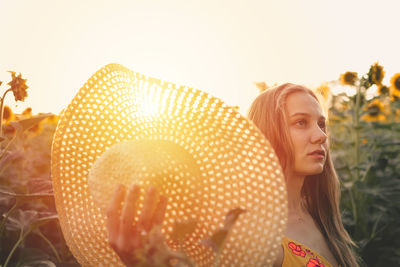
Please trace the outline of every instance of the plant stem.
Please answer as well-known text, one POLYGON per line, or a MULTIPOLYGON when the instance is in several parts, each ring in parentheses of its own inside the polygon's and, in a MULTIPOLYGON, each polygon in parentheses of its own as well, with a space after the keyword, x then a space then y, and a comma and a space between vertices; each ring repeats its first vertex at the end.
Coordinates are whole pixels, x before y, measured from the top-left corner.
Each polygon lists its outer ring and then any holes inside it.
POLYGON ((377 226, 382 217, 383 217, 384 213, 381 213, 375 222, 372 228, 372 231, 370 235, 370 236, 371 241, 374 237, 375 238, 377 226))
POLYGON ((358 220, 356 204, 354 200, 353 194, 352 190, 353 192, 353 188, 354 184, 350 189, 349 187, 349 194, 351 202, 353 216, 354 218, 354 222, 355 226, 357 224, 357 220, 358 220))
POLYGON ((371 168, 372 168, 372 164, 370 163, 367 168, 364 174, 361 178, 362 183, 366 178, 371 168))
POLYGON ((13 193, 5 191, 2 191, 0 188, 0 194, 2 194, 8 196, 17 197, 15 198, 22 197, 39 197, 37 198, 44 197, 54 197, 54 194, 52 193, 39 193, 23 194, 13 193))
POLYGON ((354 154, 355 152, 355 158, 356 174, 355 179, 359 180, 359 138, 359 120, 360 104, 361 84, 361 82, 357 87, 356 102, 355 106, 354 119, 355 143, 354 154))
POLYGON ((46 236, 44 235, 43 234, 40 230, 39 228, 38 231, 38 235, 49 245, 56 257, 58 262, 61 262, 61 259, 57 251, 54 246, 51 242, 52 241, 48 240, 46 236))
MULTIPOLYGON (((8 149, 12 142, 15 140, 16 136, 15 134, 12 139, 7 143, 6 147, 2 150, 0 155, 0 159, 2 159, 2 157, 3 157, 5 153, 8 149)), ((0 126, 0 131, 2 130, 0 126)))
POLYGON ((11 208, 5 215, 5 216, 2 221, 0 225, 0 239, 2 236, 5 225, 6 222, 11 213, 18 205, 18 201, 17 199, 15 203, 11 208))
POLYGON ((389 113, 390 123, 396 122, 395 121, 396 109, 394 108, 393 107, 392 101, 389 101, 389 109, 390 115, 389 113))
POLYGON ((12 91, 11 87, 10 89, 6 90, 1 99, 0 100, 0 136, 3 136, 2 126, 3 122, 3 115, 4 101, 5 97, 8 92, 12 91))
POLYGON ((354 106, 353 127, 354 148, 353 153, 354 151, 354 158, 355 160, 354 164, 356 171, 356 175, 352 177, 352 181, 353 187, 349 188, 349 192, 352 205, 352 209, 355 227, 357 227, 358 221, 358 217, 356 205, 356 200, 358 200, 357 193, 354 189, 354 184, 358 181, 360 180, 360 176, 359 163, 360 159, 359 150, 360 146, 359 141, 359 133, 360 129, 359 125, 360 105, 360 101, 362 82, 360 82, 357 86, 356 99, 355 108, 354 106))
POLYGON ((17 241, 12 249, 9 254, 5 262, 3 267, 7 267, 8 264, 12 256, 17 248, 20 244, 25 238, 32 230, 32 228, 31 228, 25 233, 23 233, 23 228, 21 228, 21 229, 18 241, 17 241))

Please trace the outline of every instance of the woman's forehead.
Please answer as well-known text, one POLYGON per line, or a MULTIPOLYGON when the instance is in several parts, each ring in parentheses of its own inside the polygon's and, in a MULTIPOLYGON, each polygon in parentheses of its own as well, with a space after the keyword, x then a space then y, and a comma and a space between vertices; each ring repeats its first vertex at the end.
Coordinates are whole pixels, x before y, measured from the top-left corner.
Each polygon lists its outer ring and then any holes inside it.
POLYGON ((304 92, 295 92, 287 96, 286 101, 285 109, 288 116, 290 117, 298 115, 306 115, 318 117, 323 117, 322 108, 318 102, 313 96, 308 93, 304 92))

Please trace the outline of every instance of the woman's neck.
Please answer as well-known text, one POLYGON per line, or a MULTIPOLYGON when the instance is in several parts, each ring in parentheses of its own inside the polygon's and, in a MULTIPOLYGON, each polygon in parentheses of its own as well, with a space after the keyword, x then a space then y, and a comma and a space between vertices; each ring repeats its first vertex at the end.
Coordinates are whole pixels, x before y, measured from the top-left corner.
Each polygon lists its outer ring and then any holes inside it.
POLYGON ((286 183, 288 195, 288 209, 289 213, 304 213, 305 211, 304 207, 303 198, 301 195, 301 190, 304 183, 305 176, 291 175, 287 175, 286 178, 286 183))

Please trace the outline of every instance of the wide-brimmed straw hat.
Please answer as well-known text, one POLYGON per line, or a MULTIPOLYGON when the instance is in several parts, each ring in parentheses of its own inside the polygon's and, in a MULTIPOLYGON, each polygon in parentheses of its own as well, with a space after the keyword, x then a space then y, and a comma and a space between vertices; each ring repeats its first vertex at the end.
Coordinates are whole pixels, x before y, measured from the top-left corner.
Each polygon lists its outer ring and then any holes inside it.
POLYGON ((255 125, 219 99, 199 90, 167 82, 134 72, 118 64, 110 64, 100 69, 86 82, 62 114, 54 137, 52 149, 52 175, 56 205, 62 230, 70 250, 82 266, 123 266, 122 262, 108 243, 105 211, 117 184, 129 185, 136 183, 145 187, 153 185, 169 199, 163 227, 167 244, 174 249, 178 249, 171 237, 172 226, 177 222, 197 221, 195 230, 184 240, 183 248, 198 266, 212 266, 214 252, 200 242, 222 226, 227 212, 238 207, 248 211, 241 215, 229 233, 220 260, 222 266, 270 266, 277 254, 286 223, 287 207, 285 181, 277 158, 269 143, 255 125))

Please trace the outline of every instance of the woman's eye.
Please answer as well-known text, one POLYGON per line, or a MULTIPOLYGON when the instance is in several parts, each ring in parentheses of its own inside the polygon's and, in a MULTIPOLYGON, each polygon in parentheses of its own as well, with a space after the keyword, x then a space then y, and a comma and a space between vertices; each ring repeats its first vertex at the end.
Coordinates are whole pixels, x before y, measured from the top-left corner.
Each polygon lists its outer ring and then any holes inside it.
POLYGON ((306 125, 306 121, 304 120, 298 120, 300 121, 296 121, 295 124, 299 126, 303 126, 306 125))
POLYGON ((326 125, 325 122, 321 122, 320 124, 319 122, 319 127, 324 130, 326 129, 326 125))

